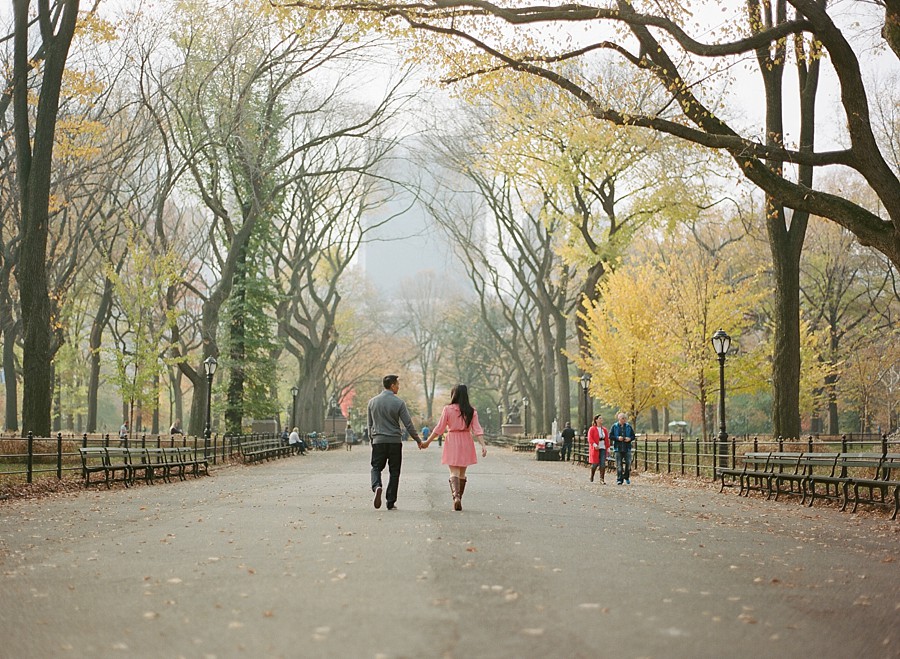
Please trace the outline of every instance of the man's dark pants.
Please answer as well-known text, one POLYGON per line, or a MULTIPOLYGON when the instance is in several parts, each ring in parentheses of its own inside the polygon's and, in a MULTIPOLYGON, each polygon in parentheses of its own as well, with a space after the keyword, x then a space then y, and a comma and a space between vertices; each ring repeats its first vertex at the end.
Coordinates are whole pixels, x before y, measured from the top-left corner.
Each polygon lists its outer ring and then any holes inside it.
POLYGON ((631 448, 626 449, 621 449, 615 453, 617 472, 617 482, 621 484, 625 480, 630 480, 631 460, 631 448))
POLYGON ((389 472, 389 479, 385 494, 386 504, 393 504, 397 499, 402 459, 402 443, 373 443, 372 447, 371 468, 371 485, 373 491, 382 484, 381 474, 387 464, 389 472))
POLYGON ((573 448, 573 441, 564 440, 563 442, 561 455, 560 460, 567 461, 571 459, 573 448))

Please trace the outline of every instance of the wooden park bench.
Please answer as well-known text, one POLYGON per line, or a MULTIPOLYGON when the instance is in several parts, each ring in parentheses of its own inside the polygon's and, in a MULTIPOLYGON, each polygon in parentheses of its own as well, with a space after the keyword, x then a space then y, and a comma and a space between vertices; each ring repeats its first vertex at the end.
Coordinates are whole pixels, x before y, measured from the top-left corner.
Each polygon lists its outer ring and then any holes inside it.
POLYGON ((167 483, 174 471, 183 481, 188 470, 196 476, 200 475, 201 468, 208 476, 208 461, 204 458, 195 456, 191 447, 173 447, 169 448, 147 447, 81 447, 79 451, 82 463, 82 471, 85 487, 91 483, 91 474, 102 473, 108 488, 111 481, 120 480, 128 487, 134 483, 140 474, 145 481, 152 484, 157 476, 161 475, 167 483))
POLYGON ((846 468, 842 466, 842 455, 844 458, 852 454, 830 453, 809 453, 804 459, 807 475, 804 481, 805 494, 809 497, 808 506, 812 506, 817 498, 823 499, 838 500, 842 502, 841 511, 845 510, 848 504, 848 491, 849 479, 846 468))
POLYGON ((874 474, 868 476, 859 476, 851 478, 854 505, 851 511, 855 513, 860 502, 878 505, 893 506, 892 520, 896 520, 900 506, 900 454, 889 454, 882 455, 879 465, 874 469, 874 474), (865 498, 860 497, 860 490, 865 491, 865 498), (892 501, 889 492, 893 489, 892 501))
POLYGON ((96 473, 103 473, 105 482, 108 488, 111 481, 117 480, 117 474, 121 474, 121 479, 127 487, 131 481, 131 467, 129 461, 128 449, 122 448, 98 447, 81 447, 79 451, 82 463, 82 472, 85 486, 89 485, 91 474, 96 473))
POLYGON ((900 498, 898 474, 900 474, 900 454, 862 453, 841 453, 836 455, 829 469, 822 473, 810 473, 806 485, 810 498, 809 505, 812 506, 816 498, 842 500, 841 510, 845 510, 849 505, 851 488, 853 493, 853 513, 857 510, 859 503, 893 506, 892 519, 896 519, 900 505, 900 498))
POLYGON ((751 489, 768 492, 768 479, 771 472, 768 465, 772 452, 750 452, 741 457, 742 464, 734 467, 721 467, 716 469, 721 481, 720 493, 727 487, 733 487, 736 482, 739 486, 739 494, 749 493, 751 489), (726 483, 726 478, 730 478, 730 482, 726 483))
POLYGON ((289 456, 293 450, 291 446, 283 444, 279 438, 272 439, 258 439, 241 442, 239 449, 244 462, 251 462, 259 460, 289 456))
POLYGON ((182 458, 194 477, 199 477, 202 469, 204 475, 209 475, 208 466, 208 458, 198 454, 196 449, 186 446, 180 447, 182 458))
POLYGON ((164 454, 168 473, 170 476, 174 472, 181 480, 185 480, 187 472, 197 477, 200 475, 200 470, 203 469, 204 473, 208 476, 208 462, 207 458, 197 455, 193 448, 185 446, 180 447, 171 447, 162 449, 164 454))
POLYGON ((767 497, 777 500, 782 493, 800 496, 805 500, 805 480, 808 474, 807 467, 808 463, 805 459, 809 454, 793 452, 772 452, 766 467, 771 474, 767 477, 767 497))

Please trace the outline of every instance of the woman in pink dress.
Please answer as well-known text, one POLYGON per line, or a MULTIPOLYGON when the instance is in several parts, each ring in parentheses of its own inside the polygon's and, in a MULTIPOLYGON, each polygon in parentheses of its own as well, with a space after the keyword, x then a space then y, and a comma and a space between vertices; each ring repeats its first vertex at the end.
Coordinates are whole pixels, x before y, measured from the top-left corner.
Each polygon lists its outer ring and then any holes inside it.
POLYGON ((593 483, 595 473, 598 467, 600 468, 600 480, 601 484, 605 484, 606 457, 607 456, 610 442, 608 430, 603 425, 603 420, 601 415, 596 415, 588 432, 589 460, 588 460, 591 467, 590 480, 593 483))
POLYGON ((427 448, 433 440, 447 431, 447 438, 443 446, 442 464, 448 465, 450 473, 450 486, 454 510, 462 511, 461 501, 467 481, 466 474, 467 467, 478 462, 473 437, 480 443, 482 457, 486 457, 487 451, 483 436, 484 432, 478 420, 477 412, 470 404, 466 385, 460 384, 451 390, 451 403, 443 408, 440 419, 431 432, 428 440, 424 443, 423 448, 427 448))

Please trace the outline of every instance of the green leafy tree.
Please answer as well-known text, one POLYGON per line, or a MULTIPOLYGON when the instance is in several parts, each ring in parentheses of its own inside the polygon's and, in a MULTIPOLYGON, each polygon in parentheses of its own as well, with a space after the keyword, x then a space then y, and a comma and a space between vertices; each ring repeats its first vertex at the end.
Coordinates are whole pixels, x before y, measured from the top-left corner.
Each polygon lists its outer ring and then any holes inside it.
POLYGON ((166 291, 176 280, 178 271, 175 256, 171 254, 156 254, 149 246, 131 239, 128 250, 129 258, 120 272, 110 265, 106 270, 114 289, 119 320, 122 326, 118 336, 119 344, 112 354, 115 365, 114 380, 127 407, 129 426, 134 428, 136 407, 142 410, 156 410, 159 399, 159 382, 166 369, 168 346, 167 338, 177 318, 177 312, 162 307, 166 291))

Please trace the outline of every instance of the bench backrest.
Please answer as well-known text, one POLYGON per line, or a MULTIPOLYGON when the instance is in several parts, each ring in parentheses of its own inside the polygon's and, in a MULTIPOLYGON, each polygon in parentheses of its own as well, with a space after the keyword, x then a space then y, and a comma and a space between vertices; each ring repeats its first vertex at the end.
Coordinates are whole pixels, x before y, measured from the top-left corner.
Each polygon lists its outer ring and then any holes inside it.
POLYGON ((742 459, 745 467, 758 467, 767 465, 772 455, 772 452, 750 452, 745 454, 742 459))
POLYGON ((837 468, 838 459, 841 453, 826 453, 806 452, 800 460, 800 464, 806 472, 811 475, 814 474, 834 476, 837 468))
POLYGON ((841 469, 841 476, 849 476, 851 470, 858 475, 858 470, 873 470, 872 474, 875 478, 879 478, 880 468, 884 462, 885 456, 880 453, 842 453, 839 458, 838 464, 841 469))
POLYGON ((254 451, 260 449, 273 448, 282 446, 280 439, 260 439, 256 440, 252 440, 243 442, 239 445, 242 451, 254 451))
POLYGON ((163 447, 163 454, 167 464, 176 465, 183 463, 182 454, 182 447, 163 447))
POLYGON ((142 450, 146 464, 165 464, 165 453, 163 448, 159 447, 147 447, 142 450))
POLYGON ((105 450, 107 460, 107 464, 111 466, 116 465, 131 465, 131 449, 125 448, 119 448, 107 447, 105 450))
POLYGON ((81 457, 82 463, 84 467, 105 465, 106 461, 106 456, 105 449, 101 447, 80 447, 79 452, 81 457))
POLYGON ((884 476, 884 480, 900 480, 900 453, 886 453, 880 469, 884 476))
POLYGON ((797 474, 801 468, 801 463, 804 453, 790 452, 773 452, 769 460, 768 465, 772 471, 778 470, 781 473, 790 473, 797 474))

